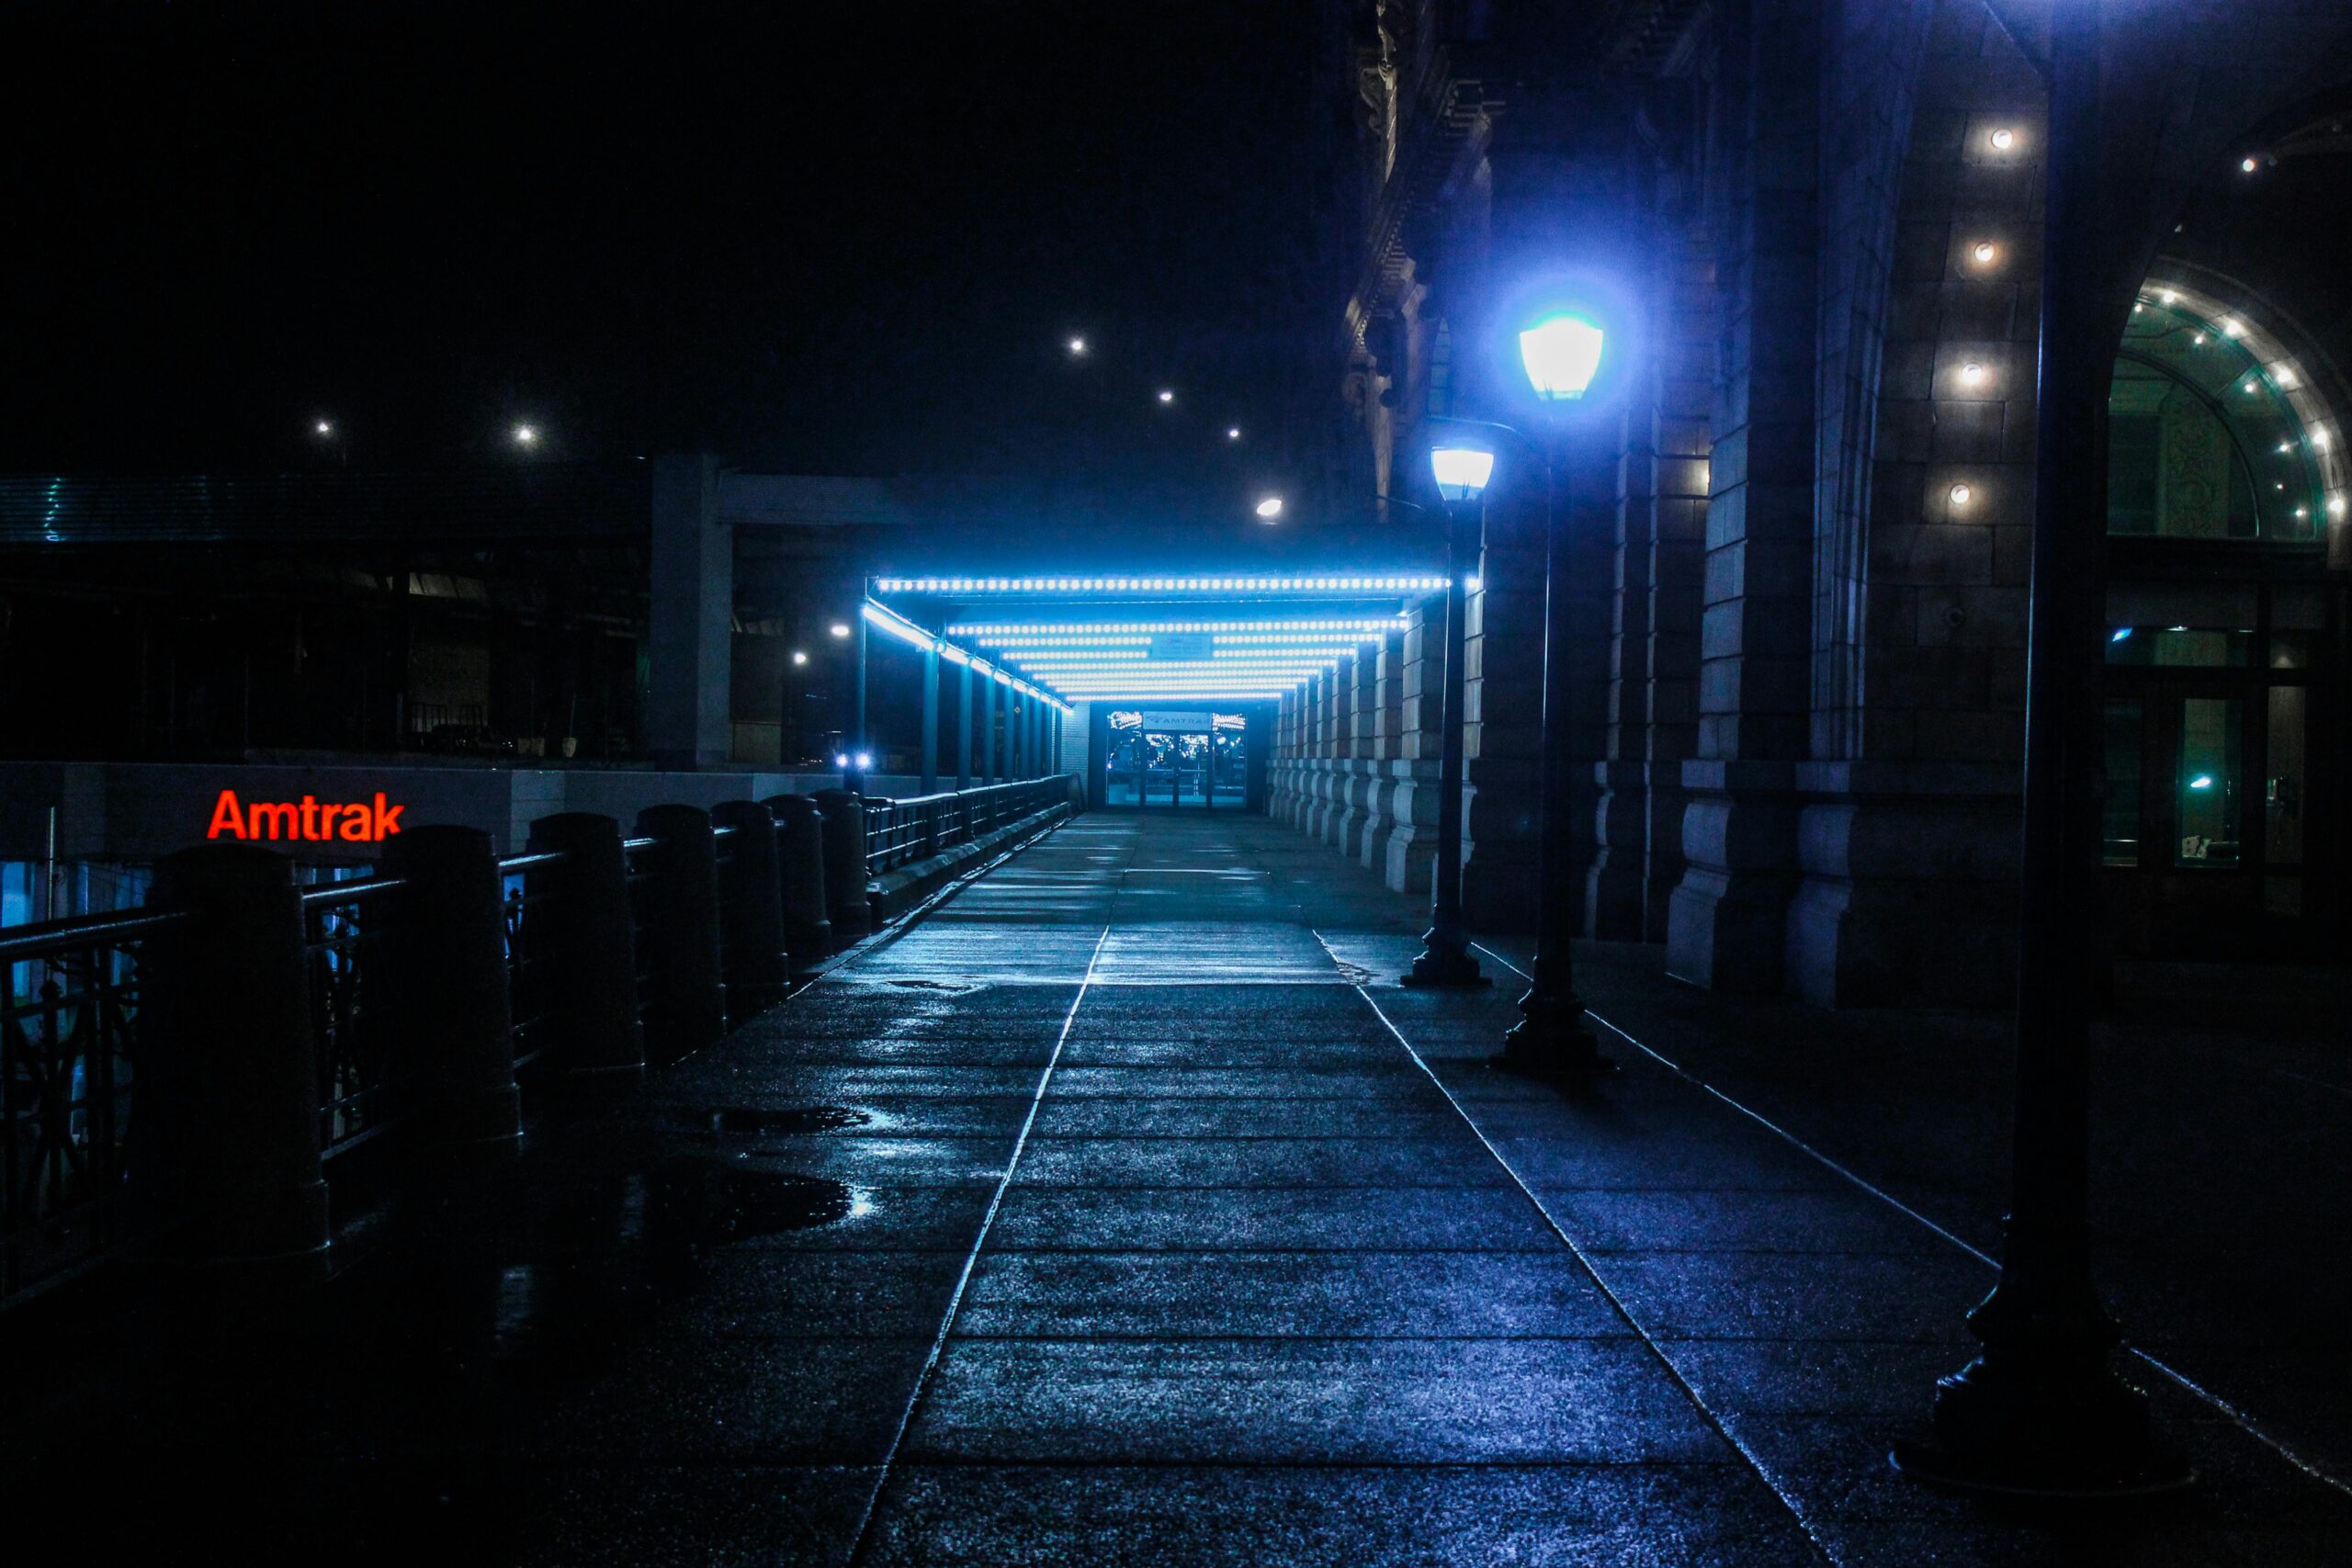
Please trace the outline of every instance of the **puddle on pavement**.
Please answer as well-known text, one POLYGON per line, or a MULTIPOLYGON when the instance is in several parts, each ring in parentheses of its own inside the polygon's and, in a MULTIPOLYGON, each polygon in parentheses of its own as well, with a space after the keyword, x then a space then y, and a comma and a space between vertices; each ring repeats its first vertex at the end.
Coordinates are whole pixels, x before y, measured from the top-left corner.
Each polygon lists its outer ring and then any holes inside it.
POLYGON ((738 1166, 724 1161, 689 1157, 668 1162, 657 1174, 658 1201, 668 1223, 662 1229, 673 1247, 682 1244, 690 1251, 761 1235, 813 1228, 839 1222, 853 1211, 849 1186, 832 1179, 738 1166))
POLYGON ((723 1137, 772 1137, 837 1132, 867 1125, 875 1120, 869 1112, 836 1105, 776 1108, 723 1107, 709 1112, 709 1130, 723 1137))

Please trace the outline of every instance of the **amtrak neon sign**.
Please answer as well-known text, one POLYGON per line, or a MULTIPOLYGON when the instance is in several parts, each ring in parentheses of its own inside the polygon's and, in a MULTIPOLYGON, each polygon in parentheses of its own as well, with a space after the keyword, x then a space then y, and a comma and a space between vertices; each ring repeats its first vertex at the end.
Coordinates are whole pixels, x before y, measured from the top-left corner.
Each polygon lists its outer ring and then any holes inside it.
POLYGON ((220 790, 205 836, 209 840, 284 840, 300 841, 379 842, 401 830, 399 820, 406 806, 389 804, 386 794, 377 791, 372 804, 323 803, 306 794, 297 802, 241 804, 234 790, 220 790))

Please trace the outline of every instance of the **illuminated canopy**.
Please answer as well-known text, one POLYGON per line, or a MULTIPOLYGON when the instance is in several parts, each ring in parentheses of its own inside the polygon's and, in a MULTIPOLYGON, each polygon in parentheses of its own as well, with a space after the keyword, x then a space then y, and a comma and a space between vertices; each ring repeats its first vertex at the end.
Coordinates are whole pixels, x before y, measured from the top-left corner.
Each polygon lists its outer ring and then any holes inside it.
POLYGON ((1066 701, 1269 701, 1405 628, 1410 605, 1446 586, 1448 579, 1433 572, 1359 572, 992 577, 945 575, 875 578, 868 618, 912 646, 953 649, 1066 701))

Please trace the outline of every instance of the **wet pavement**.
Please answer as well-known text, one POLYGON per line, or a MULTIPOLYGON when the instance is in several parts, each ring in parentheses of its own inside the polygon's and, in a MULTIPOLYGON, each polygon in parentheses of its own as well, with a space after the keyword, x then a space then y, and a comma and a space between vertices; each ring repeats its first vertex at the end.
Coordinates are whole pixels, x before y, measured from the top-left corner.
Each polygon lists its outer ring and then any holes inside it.
MULTIPOLYGON (((240 1337, 239 1356, 153 1371, 107 1441, 77 1450, 165 1498, 201 1477, 212 1506, 138 1518, 154 1538, 205 1556, 265 1522, 318 1550, 548 1563, 2338 1563, 2352 1560, 2352 1496, 2297 1468, 2249 1426, 2158 1379, 2161 1416, 2193 1450, 2205 1483, 2180 1495, 2086 1513, 2031 1511, 1938 1496, 1897 1477, 1884 1459, 1888 1438, 1917 1428, 1935 1376, 1967 1358, 1962 1320, 1990 1280, 1983 1262, 1927 1221, 1935 1191, 1899 1208, 1810 1151, 1855 1132, 1852 1159, 1910 1149, 1886 1131, 1919 1115, 1889 1078, 1877 1083, 1881 1125, 1782 1133, 1691 1080, 1702 1069, 1754 1100, 1792 1098, 1787 1077, 1736 1043, 1707 1047, 1708 1014, 1636 951, 1591 949, 1587 970, 1595 1010, 1661 1055, 1612 1038, 1623 1067, 1580 1098, 1497 1074, 1483 1063, 1512 1008, 1509 983, 1477 994, 1403 991, 1423 912, 1368 874, 1261 818, 1105 815, 1080 818, 957 894, 914 926, 664 1076, 645 1105, 565 1125, 534 1151, 494 1201, 420 1213, 338 1287, 333 1320, 240 1337)), ((1984 1184, 1972 1174, 1943 1190, 1935 1223, 1965 1239, 1984 1184)), ((1827 1058, 1858 1072, 1862 1022, 1836 1024, 1827 1058)), ((1975 1172, 1983 1156, 1961 1148, 1928 1173, 1975 1172)), ((1487 954, 1499 978, 1524 955, 1508 943, 1487 954)))

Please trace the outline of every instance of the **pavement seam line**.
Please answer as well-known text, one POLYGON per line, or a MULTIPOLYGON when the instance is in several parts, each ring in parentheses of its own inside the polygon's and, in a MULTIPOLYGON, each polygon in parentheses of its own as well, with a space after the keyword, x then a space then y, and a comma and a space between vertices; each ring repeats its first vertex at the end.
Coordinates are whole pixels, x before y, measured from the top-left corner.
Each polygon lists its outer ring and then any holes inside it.
POLYGON ((1112 926, 1107 919, 1090 959, 1087 975, 1080 982, 1064 1019, 1049 1058, 1042 1070, 1004 1170, 996 1186, 958 1276, 938 1330, 921 1366, 898 1424, 884 1454, 844 1561, 853 1565, 864 1559, 873 1522, 888 1476, 948 1341, 978 1258, 1013 1179, 1052 1077, 1059 1060, 1112 926))
POLYGON ((1796 1503, 1771 1477, 1755 1453, 1733 1433, 1604 1279, 1582 1247, 1566 1232, 1544 1202, 1490 1139, 1363 985, 1357 985, 1354 989, 1474 1135, 1545 1224, 1567 1249, 1610 1305, 1709 1426, 1786 1510, 1805 1540, 1822 1561, 1834 1563, 1838 1561, 1796 1503))
MULTIPOLYGON (((1986 1267, 1998 1271, 2000 1261, 1817 1149, 1794 1134, 1701 1078, 1605 1018, 1587 1009, 1586 1015, 1675 1075, 1748 1119, 1862 1190, 1902 1213, 1986 1267)), ((2218 1413, 2304 1475, 2350 1497, 2352 1482, 2336 1476, 2258 1424, 2251 1415, 2146 1350, 2128 1344, 2121 1348, 2218 1413)), ((1532 978, 1506 958, 1481 943, 1472 945, 1522 979, 1532 978)))

